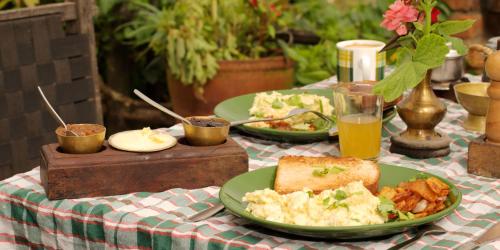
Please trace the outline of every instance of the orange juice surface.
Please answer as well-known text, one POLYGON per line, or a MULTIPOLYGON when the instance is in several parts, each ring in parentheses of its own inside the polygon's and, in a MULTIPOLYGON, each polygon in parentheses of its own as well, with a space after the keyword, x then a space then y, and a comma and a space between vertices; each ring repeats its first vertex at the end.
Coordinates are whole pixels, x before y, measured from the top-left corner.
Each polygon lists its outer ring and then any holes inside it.
POLYGON ((341 156, 349 156, 358 157, 364 159, 370 159, 378 157, 381 145, 381 128, 382 124, 381 119, 370 115, 360 114, 355 114, 351 115, 347 115, 338 120, 337 123, 339 134, 341 156))

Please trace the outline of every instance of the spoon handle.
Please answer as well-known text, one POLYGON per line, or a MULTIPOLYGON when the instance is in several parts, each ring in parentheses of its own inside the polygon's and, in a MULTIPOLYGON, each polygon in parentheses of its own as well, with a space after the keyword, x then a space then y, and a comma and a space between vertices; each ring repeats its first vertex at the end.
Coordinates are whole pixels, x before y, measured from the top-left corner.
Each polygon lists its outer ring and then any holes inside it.
POLYGON ((394 250, 401 249, 406 246, 407 246, 412 243, 416 241, 422 237, 424 233, 425 232, 421 230, 416 233, 413 238, 410 239, 396 245, 388 249, 389 250, 394 250))
POLYGON ((140 98, 149 104, 153 106, 163 112, 168 114, 173 117, 178 119, 188 124, 191 124, 191 122, 183 117, 166 108, 160 104, 154 101, 148 97, 138 90, 136 89, 135 88, 133 92, 140 98))
POLYGON ((38 85, 38 90, 42 98, 49 109, 50 112, 55 119, 58 120, 61 125, 63 125, 66 130, 67 130, 67 126, 65 123, 57 113, 47 99, 42 90, 38 85))
POLYGON ((273 121, 278 120, 283 120, 289 118, 288 116, 286 117, 280 118, 276 118, 258 119, 252 120, 246 119, 248 120, 242 120, 230 122, 230 126, 236 126, 248 123, 261 122, 273 121))
POLYGON ((216 205, 200 212, 188 218, 188 221, 195 222, 199 221, 204 220, 211 217, 217 213, 225 208, 223 204, 221 203, 220 203, 216 205))

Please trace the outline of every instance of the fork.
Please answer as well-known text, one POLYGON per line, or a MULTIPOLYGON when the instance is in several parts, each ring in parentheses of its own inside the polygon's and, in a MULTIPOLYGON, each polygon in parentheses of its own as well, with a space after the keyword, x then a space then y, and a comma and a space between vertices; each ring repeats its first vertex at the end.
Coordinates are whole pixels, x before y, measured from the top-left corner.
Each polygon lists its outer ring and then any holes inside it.
POLYGON ((274 121, 279 120, 283 120, 299 115, 306 113, 313 113, 323 119, 327 121, 333 122, 333 120, 329 117, 325 115, 320 112, 307 109, 303 109, 297 108, 296 109, 292 109, 286 116, 279 118, 267 118, 250 120, 250 119, 231 122, 230 126, 236 126, 248 123, 261 122, 274 121))
POLYGON ((423 236, 431 234, 436 235, 438 235, 446 233, 446 230, 439 226, 434 224, 429 224, 418 228, 416 233, 412 238, 390 248, 387 250, 393 250, 400 249, 418 240, 423 236))

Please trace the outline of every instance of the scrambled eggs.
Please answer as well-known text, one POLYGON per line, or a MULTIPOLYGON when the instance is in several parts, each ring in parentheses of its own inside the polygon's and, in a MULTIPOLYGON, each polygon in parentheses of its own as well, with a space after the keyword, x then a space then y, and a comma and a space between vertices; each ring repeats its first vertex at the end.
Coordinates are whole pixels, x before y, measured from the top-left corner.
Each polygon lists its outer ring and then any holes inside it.
MULTIPOLYGON (((292 110, 298 108, 303 108, 320 112, 328 116, 331 116, 333 112, 333 107, 330 103, 327 97, 311 94, 298 94, 284 95, 278 92, 272 92, 270 93, 258 93, 254 99, 253 104, 249 111, 251 118, 249 119, 274 118, 280 118, 285 116, 292 110)), ((289 129, 298 130, 314 130, 311 123, 319 117, 311 113, 307 113, 302 115, 297 116, 281 121, 289 125, 289 129)), ((248 126, 268 128, 273 127, 273 123, 269 122, 257 122, 255 123, 249 123, 248 126)))
POLYGON ((375 224, 380 224, 384 223, 384 218, 377 209, 381 201, 364 187, 361 181, 352 182, 345 186, 334 190, 325 190, 317 195, 313 194, 311 190, 306 189, 288 194, 282 195, 270 189, 259 190, 245 194, 243 201, 248 203, 246 210, 257 217, 276 222, 291 224, 313 226, 349 226, 375 224))

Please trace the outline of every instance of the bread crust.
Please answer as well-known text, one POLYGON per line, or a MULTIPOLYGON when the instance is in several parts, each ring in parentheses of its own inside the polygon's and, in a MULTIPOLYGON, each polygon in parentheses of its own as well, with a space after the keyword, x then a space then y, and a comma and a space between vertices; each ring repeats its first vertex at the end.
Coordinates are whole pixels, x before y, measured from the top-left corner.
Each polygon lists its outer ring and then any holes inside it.
POLYGON ((274 190, 281 194, 299 191, 306 187, 310 189, 315 193, 319 193, 327 189, 335 189, 354 181, 362 181, 364 186, 374 194, 378 191, 378 184, 380 177, 380 170, 378 165, 374 162, 351 157, 335 157, 331 156, 319 157, 297 156, 283 156, 279 161, 274 184, 274 190), (341 165, 347 169, 337 174, 328 174, 324 176, 313 176, 314 169, 318 169, 318 166, 330 166, 333 165, 341 165))

